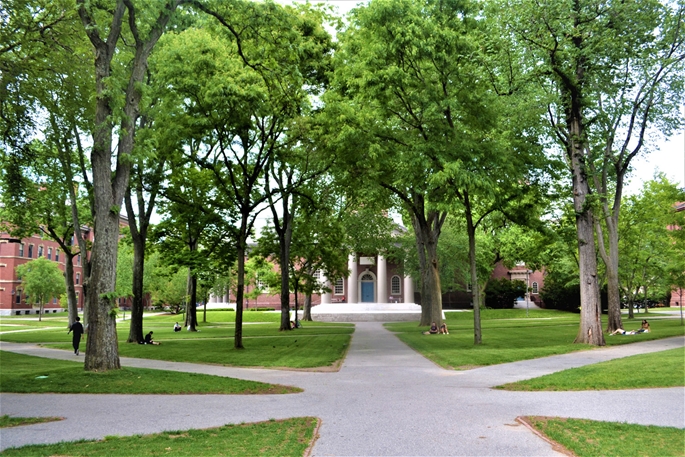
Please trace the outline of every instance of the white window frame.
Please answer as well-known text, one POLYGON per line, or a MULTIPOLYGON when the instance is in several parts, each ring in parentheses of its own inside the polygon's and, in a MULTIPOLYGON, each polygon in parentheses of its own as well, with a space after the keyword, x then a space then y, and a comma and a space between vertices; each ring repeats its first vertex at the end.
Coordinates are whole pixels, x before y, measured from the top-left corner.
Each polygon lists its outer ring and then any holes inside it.
POLYGON ((344 285, 345 283, 344 278, 339 278, 335 280, 334 289, 334 295, 344 295, 344 285))
POLYGON ((533 282, 531 286, 532 294, 538 294, 539 292, 539 287, 538 282, 533 282))
POLYGON ((402 282, 400 277, 398 275, 394 275, 391 279, 391 295, 400 295, 401 293, 401 286, 402 282), (395 285, 395 281, 397 282, 395 285))

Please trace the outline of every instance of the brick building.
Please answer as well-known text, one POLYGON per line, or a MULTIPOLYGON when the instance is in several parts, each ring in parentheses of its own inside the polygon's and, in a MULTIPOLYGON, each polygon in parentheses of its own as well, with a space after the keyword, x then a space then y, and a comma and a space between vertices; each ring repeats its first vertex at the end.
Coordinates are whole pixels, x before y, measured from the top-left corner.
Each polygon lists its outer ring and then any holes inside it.
MULTIPOLYGON (((12 315, 37 314, 39 309, 27 303, 26 296, 22 291, 21 281, 17 276, 16 267, 39 257, 44 257, 57 263, 64 272, 66 256, 57 242, 47 238, 43 238, 38 234, 20 240, 11 238, 7 233, 0 233, 0 315, 12 315)), ((74 282, 76 290, 77 306, 79 311, 83 309, 84 298, 82 282, 83 278, 82 255, 74 256, 74 282)), ((44 305, 44 314, 66 311, 59 305, 59 297, 55 297, 44 305)), ((84 236, 91 241, 92 231, 84 227, 84 236)))

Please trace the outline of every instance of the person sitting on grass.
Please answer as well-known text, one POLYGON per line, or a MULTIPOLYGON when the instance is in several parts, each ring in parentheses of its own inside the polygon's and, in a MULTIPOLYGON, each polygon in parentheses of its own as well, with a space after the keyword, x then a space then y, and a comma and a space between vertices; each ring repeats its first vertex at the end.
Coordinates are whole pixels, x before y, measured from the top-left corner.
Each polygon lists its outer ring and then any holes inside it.
POLYGON ((153 341, 153 331, 151 331, 145 336, 144 341, 144 343, 147 344, 156 345, 160 345, 161 343, 153 341))
POLYGON ((183 329, 182 328, 177 321, 174 326, 174 332, 179 332, 183 329))
POLYGON ((447 329, 446 323, 443 322, 441 326, 440 327, 440 334, 449 334, 448 327, 447 329))
POLYGON ((611 335, 618 335, 616 334, 625 335, 631 335, 643 333, 649 333, 650 331, 650 326, 647 320, 643 320, 642 323, 641 328, 637 330, 629 331, 624 331, 626 330, 620 328, 609 334, 611 335))
POLYGON ((429 331, 422 333, 427 335, 430 334, 438 334, 438 327, 436 323, 434 322, 432 322, 429 331))

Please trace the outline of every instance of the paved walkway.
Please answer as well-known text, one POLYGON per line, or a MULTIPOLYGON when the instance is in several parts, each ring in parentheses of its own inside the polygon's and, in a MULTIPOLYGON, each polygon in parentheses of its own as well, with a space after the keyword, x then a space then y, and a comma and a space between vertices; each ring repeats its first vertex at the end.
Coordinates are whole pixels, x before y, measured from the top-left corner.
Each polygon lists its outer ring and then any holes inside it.
MULTIPOLYGON (((299 416, 321 417, 322 425, 313 453, 318 456, 444 456, 448 455, 527 456, 558 456, 551 446, 514 420, 519 415, 545 415, 668 426, 685 427, 685 388, 570 392, 512 392, 493 390, 492 386, 615 358, 685 346, 685 338, 678 337, 463 371, 444 370, 410 349, 378 323, 357 323, 349 352, 340 371, 335 373, 292 372, 279 370, 247 369, 122 358, 121 365, 203 373, 298 386, 304 389, 304 393, 284 395, 188 395, 184 396, 138 395, 1 394, 0 414, 28 416, 63 416, 67 420, 0 430, 0 449, 32 443, 46 443, 68 440, 101 438, 107 435, 125 435, 218 426, 228 423, 261 421, 299 416)), ((29 345, 1 343, 0 349, 23 353, 70 360, 75 358, 67 351, 52 350, 29 345)))

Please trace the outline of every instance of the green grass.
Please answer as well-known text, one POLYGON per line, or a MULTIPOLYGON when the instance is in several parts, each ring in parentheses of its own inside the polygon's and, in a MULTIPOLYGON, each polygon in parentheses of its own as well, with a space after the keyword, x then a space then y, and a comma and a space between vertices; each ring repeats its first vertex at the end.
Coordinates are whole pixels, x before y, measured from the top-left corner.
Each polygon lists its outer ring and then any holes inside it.
POLYGON ((636 425, 632 424, 573 419, 534 417, 527 418, 533 426, 548 437, 570 450, 579 457, 594 456, 618 457, 627 456, 661 457, 665 456, 678 457, 685 456, 685 430, 680 428, 636 425))
POLYGON ((127 456, 172 456, 185 457, 210 456, 266 456, 301 457, 312 443, 318 422, 316 418, 306 417, 249 424, 228 425, 217 428, 168 432, 157 434, 126 437, 109 437, 100 441, 87 441, 60 443, 51 445, 34 445, 4 450, 3 454, 7 456, 87 456, 92 457, 127 456))
POLYGON ((0 351, 0 391, 20 393, 98 393, 141 394, 273 394, 301 392, 301 389, 290 387, 209 375, 136 368, 123 368, 102 373, 84 371, 82 362, 76 362, 48 359, 0 351))
POLYGON ((542 391, 601 390, 609 390, 685 386, 685 348, 679 348, 655 353, 636 355, 562 371, 532 379, 503 385, 497 388, 508 390, 542 391))
MULTIPOLYGON (((222 311, 207 312, 208 323, 200 324, 198 332, 173 332, 173 323, 183 320, 177 315, 147 315, 144 320, 145 332, 153 330, 155 341, 161 342, 160 347, 125 343, 129 333, 128 323, 119 322, 117 328, 120 356, 144 358, 162 360, 253 367, 281 367, 301 369, 310 369, 314 368, 333 369, 339 365, 348 347, 354 328, 354 324, 304 322, 303 327, 292 331, 279 332, 279 313, 245 311, 246 316, 257 318, 268 316, 273 322, 245 322, 243 329, 243 350, 234 350, 234 312, 222 311)), ((66 315, 62 323, 53 321, 41 325, 31 320, 33 331, 0 334, 1 341, 41 344, 52 348, 71 350, 71 336, 66 333, 66 315)), ((85 352, 87 334, 81 342, 81 351, 85 352)), ((24 322, 17 319, 11 323, 24 322)))
MULTIPOLYGON (((578 330, 579 315, 552 310, 531 310, 527 318, 525 310, 483 310, 481 314, 482 344, 475 347, 473 335, 473 312, 446 312, 446 321, 450 331, 450 335, 422 335, 429 327, 419 327, 416 322, 386 324, 387 328, 392 331, 405 343, 439 365, 451 369, 467 369, 475 367, 511 362, 592 349, 592 346, 573 343, 578 330)), ((650 319, 652 333, 619 337, 605 337, 608 346, 656 339, 685 334, 685 327, 681 326, 678 319, 650 319)), ((624 326, 628 329, 639 328, 642 316, 631 321, 624 319, 624 326)))
POLYGON ((0 418, 0 428, 12 427, 16 426, 29 425, 39 423, 49 422, 63 420, 63 418, 57 417, 11 417, 8 415, 2 415, 0 418))

